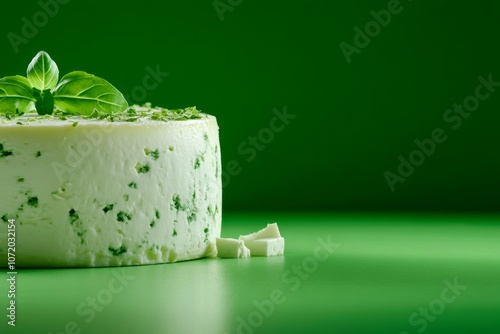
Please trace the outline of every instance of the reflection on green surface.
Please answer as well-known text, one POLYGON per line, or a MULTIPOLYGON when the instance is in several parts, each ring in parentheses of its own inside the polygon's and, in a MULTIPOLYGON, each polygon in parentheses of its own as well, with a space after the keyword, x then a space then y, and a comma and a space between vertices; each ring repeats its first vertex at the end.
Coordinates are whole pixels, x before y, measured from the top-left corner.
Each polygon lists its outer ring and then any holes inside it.
MULTIPOLYGON (((499 279, 500 275, 500 217, 491 216, 325 215, 302 214, 298 215, 268 213, 260 215, 248 214, 226 215, 223 225, 223 236, 234 237, 254 231, 276 220, 286 241, 285 256, 269 258, 256 257, 248 259, 207 259, 163 265, 117 268, 50 270, 21 270, 18 275, 18 317, 15 332, 5 322, 0 325, 3 331, 25 333, 104 333, 114 332, 133 333, 308 333, 312 332, 340 333, 499 333, 500 325, 497 320, 500 309, 499 279)), ((0 287, 5 292, 6 281, 0 287)))

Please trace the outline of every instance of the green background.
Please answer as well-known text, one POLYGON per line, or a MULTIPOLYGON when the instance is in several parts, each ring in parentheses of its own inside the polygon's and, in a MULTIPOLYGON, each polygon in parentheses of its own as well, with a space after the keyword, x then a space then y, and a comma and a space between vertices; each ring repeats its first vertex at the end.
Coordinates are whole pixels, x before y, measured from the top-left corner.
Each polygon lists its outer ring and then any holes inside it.
MULTIPOLYGON (((42 10, 37 1, 7 2, 0 13, 0 76, 23 74, 29 61, 40 49, 50 53, 63 74, 80 69, 108 79, 128 97, 141 88, 149 66, 170 74, 154 89, 148 90, 145 99, 131 98, 130 102, 147 102, 170 108, 193 106, 218 117, 225 174, 223 236, 232 237, 252 232, 276 220, 287 243, 284 257, 216 260, 206 259, 174 264, 117 268, 46 270, 18 270, 18 326, 14 329, 0 321, 2 333, 61 333, 69 321, 75 321, 82 333, 238 333, 239 317, 247 319, 274 290, 284 291, 286 298, 260 326, 250 328, 252 333, 417 333, 423 327, 410 324, 410 317, 422 307, 437 306, 447 279, 468 286, 459 297, 430 322, 424 333, 499 333, 499 223, 500 153, 499 148, 500 92, 493 92, 455 131, 442 119, 445 111, 475 93, 479 75, 500 81, 499 4, 492 1, 471 2, 402 0, 402 10, 348 63, 339 46, 342 42, 354 44, 355 26, 363 29, 373 18, 370 12, 387 9, 388 1, 231 1, 232 10, 224 12, 222 21, 210 0, 142 1, 129 4, 123 1, 70 0, 16 52, 6 36, 11 32, 21 35, 24 16, 30 21, 42 10), (428 139, 435 128, 442 128, 448 138, 392 192, 384 177, 385 171, 397 172, 400 155, 406 158, 417 148, 414 141, 428 139), (76 310, 90 298, 105 295, 111 281, 122 272, 134 277, 89 323, 76 310), (319 238, 329 238, 340 246, 308 274, 296 291, 283 275, 297 266, 311 265, 319 238), (278 109, 296 116, 252 158, 237 148, 250 145, 251 137, 267 133, 278 109), (321 211, 363 211, 367 214, 317 213, 321 211), (416 211, 461 211, 420 216, 416 211), (389 215, 381 211, 409 212, 389 215)), ((7 305, 7 281, 0 279, 1 305, 7 305)))
POLYGON ((41 7, 35 0, 4 3, 0 18, 0 76, 23 74, 28 63, 39 50, 45 50, 57 61, 62 75, 73 70, 84 70, 107 79, 129 97, 142 84, 148 66, 170 73, 155 89, 148 91, 145 98, 130 100, 174 108, 195 105, 205 112, 216 115, 219 121, 225 175, 224 210, 426 210, 497 211, 499 185, 500 93, 494 91, 456 131, 443 121, 444 111, 475 93, 479 75, 500 81, 499 4, 492 1, 474 2, 403 0, 400 14, 393 14, 391 20, 348 64, 339 46, 341 42, 353 44, 356 26, 363 29, 373 18, 370 12, 387 9, 388 1, 233 1, 221 20, 211 1, 143 1, 131 3, 120 1, 72 1, 59 6, 58 13, 15 51, 6 35, 11 32, 21 36, 24 16, 31 22, 41 7), (434 153, 392 192, 384 176, 385 171, 397 172, 400 154, 406 158, 417 148, 413 141, 429 138, 434 128, 443 128, 448 136, 445 143, 437 145, 434 153), (273 109, 284 110, 296 117, 251 159, 249 153, 242 154, 237 148, 268 127, 274 115, 273 109), (240 168, 227 167, 234 160, 240 168))

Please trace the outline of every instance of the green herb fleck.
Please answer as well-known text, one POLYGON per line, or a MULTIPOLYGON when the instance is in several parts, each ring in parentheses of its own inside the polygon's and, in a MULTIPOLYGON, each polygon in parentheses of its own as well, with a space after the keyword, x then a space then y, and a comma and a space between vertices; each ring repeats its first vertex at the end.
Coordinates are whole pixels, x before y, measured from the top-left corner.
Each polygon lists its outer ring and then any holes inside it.
POLYGON ((195 206, 194 201, 196 197, 196 193, 193 193, 193 202, 192 204, 190 203, 186 205, 182 205, 180 197, 178 194, 174 194, 172 198, 172 202, 170 205, 170 209, 179 211, 180 210, 185 211, 187 215, 187 219, 188 223, 190 223, 196 220, 196 215, 198 211, 197 207, 195 206))
POLYGON ((36 156, 37 158, 41 156, 41 151, 38 151, 36 154, 36 156))
POLYGON ((125 223, 128 223, 132 218, 132 216, 126 212, 120 211, 117 215, 117 221, 125 223))
POLYGON ((203 136, 204 140, 207 141, 208 141, 209 137, 208 138, 208 133, 205 133, 203 136))
POLYGON ((56 111, 55 110, 54 115, 56 115, 57 118, 61 120, 67 120, 67 118, 62 112, 56 111))
POLYGON ((117 256, 126 252, 127 252, 127 248, 123 245, 118 248, 114 248, 110 246, 108 248, 112 255, 117 256))
POLYGON ((149 106, 148 115, 151 120, 163 121, 176 120, 201 119, 202 117, 196 107, 191 107, 182 109, 178 109, 168 110, 170 109, 156 108, 152 109, 147 103, 145 106, 147 109, 149 106))
POLYGON ((77 231, 77 236, 80 237, 81 244, 84 244, 84 239, 83 237, 86 231, 79 231, 78 233, 77 231))
POLYGON ((150 223, 150 227, 154 227, 156 223, 153 219, 150 223))
POLYGON ((217 214, 219 210, 218 211, 218 207, 216 204, 215 210, 209 205, 207 208, 207 212, 210 217, 212 217, 212 219, 215 219, 216 215, 217 214))
POLYGON ((104 213, 106 213, 112 210, 113 210, 114 206, 114 204, 110 204, 106 205, 103 209, 104 213))
POLYGON ((149 150, 150 149, 146 149, 144 150, 146 155, 151 156, 154 160, 158 160, 159 158, 159 154, 160 156, 159 150, 157 149, 153 151, 149 150))
POLYGON ((124 200, 127 201, 129 201, 129 195, 127 194, 124 195, 124 200))
POLYGON ((30 197, 28 197, 28 205, 32 206, 33 207, 38 207, 39 203, 38 201, 38 197, 34 196, 30 197))
POLYGON ((172 235, 173 237, 177 236, 177 233, 175 229, 174 228, 172 235))
POLYGON ((208 227, 204 229, 205 237, 205 238, 204 242, 208 242, 208 234, 209 230, 208 227))
POLYGON ((11 150, 5 150, 3 144, 0 144, 0 158, 5 158, 3 157, 11 156, 13 155, 13 151, 11 150))
POLYGON ((79 216, 74 209, 72 209, 69 211, 70 223, 73 225, 79 218, 79 216))
POLYGON ((155 210, 155 215, 157 219, 160 219, 160 214, 159 210, 155 210))
POLYGON ((78 237, 80 237, 81 244, 85 243, 83 236, 87 230, 83 230, 82 221, 81 221, 79 216, 73 208, 69 212, 70 223, 72 226, 78 237))
POLYGON ((9 222, 8 221, 8 217, 5 213, 0 219, 5 223, 9 222))
POLYGON ((72 127, 76 127, 77 126, 79 122, 73 122, 72 125, 72 127))
POLYGON ((160 156, 158 149, 156 150, 151 152, 151 156, 154 160, 158 160, 159 158, 159 154, 160 156))
POLYGON ((184 208, 181 204, 180 200, 180 196, 178 194, 174 194, 176 195, 173 195, 172 200, 171 209, 174 209, 178 211, 180 210, 184 210, 184 208))
POLYGON ((191 223, 196 220, 196 212, 191 212, 188 216, 188 223, 191 223))
MULTIPOLYGON (((180 109, 169 109, 157 107, 152 107, 150 103, 147 103, 142 106, 134 105, 123 111, 110 111, 116 107, 106 104, 104 112, 96 109, 92 111, 88 108, 83 115, 81 107, 78 103, 73 101, 64 107, 65 111, 57 109, 61 99, 58 95, 58 91, 69 90, 73 95, 79 78, 90 80, 94 82, 102 82, 102 79, 83 72, 72 72, 61 79, 58 86, 61 86, 53 92, 53 96, 55 104, 52 114, 30 116, 22 120, 24 124, 32 122, 42 122, 48 120, 68 120, 68 115, 77 115, 83 119, 95 119, 104 120, 110 122, 134 122, 143 119, 165 122, 174 121, 179 121, 195 119, 201 119, 205 117, 196 107, 191 107, 180 109), (61 84, 62 81, 67 81, 66 85, 61 84)), ((24 111, 17 110, 14 112, 6 112, 4 116, 6 121, 17 122, 21 121, 20 117, 24 115, 24 111)), ((43 99, 40 93, 38 97, 38 106, 41 112, 49 112, 50 106, 43 103, 44 98, 51 98, 48 93, 43 99)), ((121 100, 121 97, 116 94, 114 87, 106 87, 112 95, 121 100)), ((91 96, 89 101, 94 102, 96 101, 95 97, 91 96)), ((32 94, 31 90, 27 91, 28 95, 32 94)), ((37 102, 34 96, 32 102, 37 102)), ((173 147, 169 147, 170 151, 173 151, 173 147)), ((71 100, 75 98, 72 95, 71 100)), ((120 101, 120 107, 121 103, 126 101, 120 101)), ((123 107, 127 106, 123 103, 123 107)), ((106 82, 106 85, 110 84, 106 82)))
POLYGON ((18 177, 17 182, 21 183, 25 181, 25 179, 23 178, 19 178, 18 177))
POLYGON ((199 168, 201 164, 200 159, 200 157, 198 156, 195 161, 194 165, 194 169, 198 169, 199 168))
POLYGON ((134 189, 138 189, 137 183, 136 182, 132 182, 128 184, 128 187, 134 189))
POLYGON ((136 169, 139 174, 144 174, 150 171, 150 167, 149 164, 141 165, 143 164, 137 163, 136 165, 136 169))
MULTIPOLYGON (((25 113, 24 111, 20 111, 17 107, 15 112, 6 111, 5 118, 9 120, 23 116, 25 113)), ((22 79, 21 79, 22 81, 24 80, 22 79)), ((24 82, 26 82, 25 80, 24 82)))

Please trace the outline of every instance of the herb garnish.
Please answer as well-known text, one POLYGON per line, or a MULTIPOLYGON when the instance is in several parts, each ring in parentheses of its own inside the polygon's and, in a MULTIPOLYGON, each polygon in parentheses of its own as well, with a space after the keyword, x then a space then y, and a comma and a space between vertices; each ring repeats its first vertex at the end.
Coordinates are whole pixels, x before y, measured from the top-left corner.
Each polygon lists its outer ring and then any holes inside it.
POLYGON ((59 80, 59 70, 56 64, 46 52, 40 51, 29 64, 27 71, 27 77, 19 76, 8 76, 0 79, 0 113, 6 114, 11 113, 15 114, 32 112, 36 111, 40 115, 50 115, 57 111, 72 115, 89 115, 96 111, 106 114, 125 111, 129 106, 123 95, 117 89, 104 79, 82 71, 70 72, 59 80))

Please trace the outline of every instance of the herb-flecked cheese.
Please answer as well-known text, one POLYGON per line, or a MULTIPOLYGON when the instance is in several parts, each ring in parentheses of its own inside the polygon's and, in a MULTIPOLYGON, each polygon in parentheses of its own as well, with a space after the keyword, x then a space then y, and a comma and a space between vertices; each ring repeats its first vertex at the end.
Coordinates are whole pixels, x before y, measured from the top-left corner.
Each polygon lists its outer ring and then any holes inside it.
MULTIPOLYGON (((220 151, 217 122, 214 116, 201 114, 201 119, 175 120, 156 120, 144 117, 132 120, 84 119, 80 117, 29 121, 0 122, 0 218, 0 245, 7 245, 7 219, 16 219, 16 265, 25 267, 114 266, 172 262, 216 255, 216 238, 220 237, 222 188, 220 151)), ((3 266, 7 264, 7 247, 0 247, 0 259, 3 266)))

